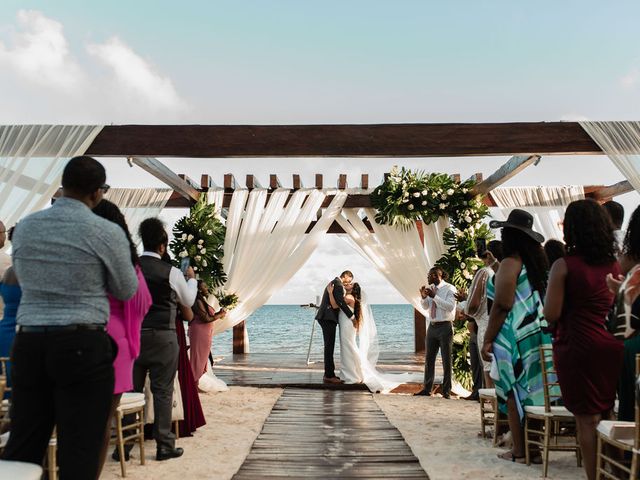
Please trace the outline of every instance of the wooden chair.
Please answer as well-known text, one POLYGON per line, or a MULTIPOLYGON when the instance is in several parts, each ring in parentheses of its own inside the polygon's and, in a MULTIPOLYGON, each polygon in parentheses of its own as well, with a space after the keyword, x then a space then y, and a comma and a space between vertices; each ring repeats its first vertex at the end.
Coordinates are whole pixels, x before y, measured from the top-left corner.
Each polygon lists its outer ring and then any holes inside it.
POLYGON ((508 421, 506 417, 499 412, 497 398, 495 388, 490 389, 479 389, 480 412, 481 418, 481 427, 482 437, 486 439, 486 428, 492 426, 493 426, 493 446, 496 447, 498 443, 500 425, 508 425, 508 421))
POLYGON ((143 393, 124 393, 116 410, 115 419, 115 443, 118 449, 122 477, 126 477, 126 467, 124 449, 124 445, 129 442, 139 443, 140 459, 141 466, 145 464, 144 449, 144 427, 145 423, 144 419, 145 397, 143 393), (135 414, 135 420, 132 424, 123 425, 123 417, 130 414, 135 414))
POLYGON ((547 478, 549 451, 574 451, 576 455, 578 468, 581 466, 581 453, 577 438, 575 416, 564 407, 557 404, 562 400, 558 381, 552 358, 552 348, 548 346, 541 346, 539 350, 540 354, 544 392, 544 406, 525 406, 525 452, 527 465, 531 465, 531 445, 539 446, 543 461, 543 476, 547 478))
MULTIPOLYGON (((638 404, 638 398, 636 398, 635 413, 635 422, 615 421, 608 421, 604 420, 599 423, 597 429, 597 479, 637 479, 640 472, 639 458, 640 450, 640 411, 638 404), (620 452, 619 456, 614 458, 612 452, 620 452), (608 465, 609 471, 605 470, 608 465)), ((636 355, 636 375, 640 374, 640 355, 636 355)))

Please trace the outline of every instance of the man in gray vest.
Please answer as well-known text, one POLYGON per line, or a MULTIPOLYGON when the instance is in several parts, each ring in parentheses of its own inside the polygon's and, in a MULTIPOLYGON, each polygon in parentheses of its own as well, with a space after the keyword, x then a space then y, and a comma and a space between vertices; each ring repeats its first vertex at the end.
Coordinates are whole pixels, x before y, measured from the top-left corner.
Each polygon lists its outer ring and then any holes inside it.
POLYGON ((177 370, 179 349, 175 326, 177 303, 191 307, 195 301, 197 290, 197 283, 193 269, 189 267, 186 272, 187 281, 181 271, 161 259, 167 250, 168 236, 163 224, 158 218, 150 218, 143 221, 139 228, 139 234, 142 240, 144 249, 140 261, 142 271, 153 299, 153 303, 142 324, 140 355, 134 364, 133 380, 135 391, 143 392, 146 375, 148 371, 154 402, 154 418, 153 435, 157 445, 156 460, 165 460, 183 455, 183 448, 175 448, 175 436, 171 431, 172 402, 174 378, 177 370))

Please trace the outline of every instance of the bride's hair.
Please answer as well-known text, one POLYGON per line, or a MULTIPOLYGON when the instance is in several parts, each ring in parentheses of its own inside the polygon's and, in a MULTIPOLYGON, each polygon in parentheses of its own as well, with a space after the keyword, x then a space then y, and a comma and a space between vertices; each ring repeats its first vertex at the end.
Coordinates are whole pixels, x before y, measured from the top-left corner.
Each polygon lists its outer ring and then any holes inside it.
POLYGON ((351 294, 353 296, 355 301, 354 306, 355 326, 356 330, 359 330, 362 318, 362 312, 361 301, 362 297, 361 288, 358 282, 354 283, 353 282, 351 294))

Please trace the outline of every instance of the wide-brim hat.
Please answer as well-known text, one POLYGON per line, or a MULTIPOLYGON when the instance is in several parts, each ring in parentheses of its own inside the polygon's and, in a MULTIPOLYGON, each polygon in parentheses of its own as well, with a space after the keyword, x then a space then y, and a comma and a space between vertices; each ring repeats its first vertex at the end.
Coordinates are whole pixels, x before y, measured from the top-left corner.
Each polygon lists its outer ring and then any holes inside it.
POLYGON ((533 216, 529 213, 520 209, 514 209, 510 212, 506 221, 498 221, 494 220, 489 223, 490 228, 496 229, 499 228, 511 228, 519 230, 526 234, 538 243, 543 243, 545 239, 544 236, 532 229, 533 223, 533 216))

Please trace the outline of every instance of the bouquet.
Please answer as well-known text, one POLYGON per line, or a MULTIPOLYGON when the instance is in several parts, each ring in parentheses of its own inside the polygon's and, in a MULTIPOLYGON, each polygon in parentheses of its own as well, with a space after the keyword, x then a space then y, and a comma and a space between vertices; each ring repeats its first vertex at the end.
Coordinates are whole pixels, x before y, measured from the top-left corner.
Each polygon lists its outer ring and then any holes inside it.
POLYGON ((220 290, 215 293, 215 295, 218 300, 220 307, 228 311, 234 309, 237 305, 239 301, 238 296, 234 293, 227 293, 223 290, 220 290))

